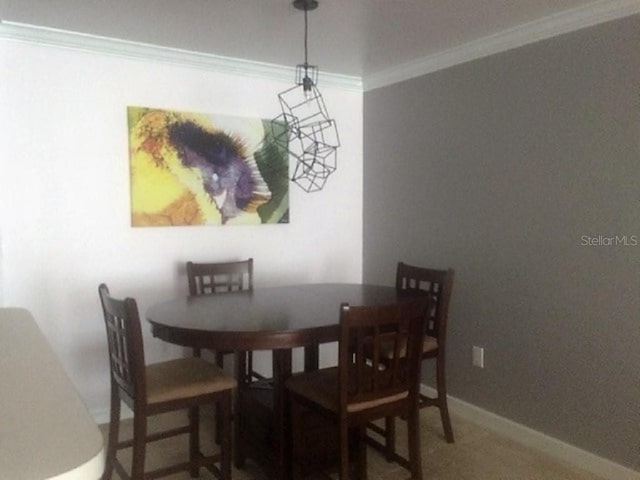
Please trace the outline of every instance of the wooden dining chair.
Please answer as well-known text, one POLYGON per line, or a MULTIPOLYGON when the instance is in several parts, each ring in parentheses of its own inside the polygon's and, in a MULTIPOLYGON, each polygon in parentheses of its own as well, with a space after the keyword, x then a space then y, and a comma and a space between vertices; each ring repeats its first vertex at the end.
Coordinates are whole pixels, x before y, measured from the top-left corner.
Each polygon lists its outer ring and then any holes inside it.
MULTIPOLYGON (((396 273, 396 289, 409 295, 420 294, 426 294, 432 299, 425 324, 424 340, 422 347, 422 359, 435 359, 437 393, 435 397, 430 397, 424 394, 420 394, 420 408, 435 406, 439 409, 445 438, 448 443, 454 443, 454 437, 447 402, 446 375, 446 341, 448 310, 453 286, 454 274, 454 269, 440 270, 420 267, 398 262, 396 273)), ((380 443, 372 438, 368 439, 373 445, 386 452, 389 459, 395 449, 395 419, 391 417, 385 420, 384 427, 372 423, 369 428, 383 437, 384 443, 380 443)), ((385 349, 383 356, 390 361, 394 356, 389 344, 385 349)))
POLYGON ((187 262, 187 270, 189 290, 189 294, 193 296, 245 290, 249 291, 253 290, 253 259, 251 258, 241 261, 236 261, 212 263, 201 263, 187 262))
POLYGON ((100 284, 99 289, 108 342, 111 386, 110 419, 105 467, 102 480, 111 480, 114 468, 122 479, 133 480, 145 480, 158 478, 186 470, 193 477, 198 477, 200 468, 206 468, 218 478, 224 480, 231 478, 231 411, 232 391, 236 384, 235 380, 224 375, 218 367, 199 358, 192 357, 145 365, 143 342, 137 305, 135 300, 131 298, 120 300, 113 298, 105 284, 100 284), (145 472, 145 455, 147 443, 183 434, 189 434, 189 450, 188 461, 145 472), (214 403, 221 418, 223 434, 219 454, 206 456, 202 454, 199 442, 199 406, 214 403), (189 421, 187 425, 151 434, 148 433, 148 417, 162 413, 183 409, 188 410, 189 421), (119 432, 121 400, 133 410, 133 438, 119 442, 119 432), (132 447, 132 461, 129 475, 117 456, 117 450, 132 447))
POLYGON ((367 476, 365 432, 367 424, 376 419, 401 415, 408 419, 409 459, 396 455, 395 459, 411 472, 413 480, 422 480, 418 396, 423 324, 430 299, 426 296, 390 305, 374 306, 350 306, 344 303, 340 309, 340 329, 338 366, 294 375, 286 381, 291 409, 291 426, 294 463, 300 436, 304 434, 300 419, 305 409, 314 410, 337 424, 340 449, 339 480, 347 480, 349 472, 349 434, 352 433, 353 447, 356 453, 358 478, 366 480, 367 476), (392 342, 395 354, 392 362, 383 362, 383 344, 387 346, 392 342), (404 355, 400 355, 400 349, 404 349, 404 355))
MULTIPOLYGON (((246 259, 248 260, 212 263, 195 263, 190 261, 186 263, 189 292, 189 296, 209 295, 241 291, 253 291, 253 258, 246 259)), ((253 369, 253 357, 252 352, 238 352, 236 359, 245 365, 246 374, 242 376, 249 381, 254 378, 261 380, 265 378, 253 369)), ((224 363, 224 355, 234 353, 227 351, 215 351, 217 365, 222 368, 224 363)), ((193 349, 195 357, 201 355, 200 349, 193 349)))

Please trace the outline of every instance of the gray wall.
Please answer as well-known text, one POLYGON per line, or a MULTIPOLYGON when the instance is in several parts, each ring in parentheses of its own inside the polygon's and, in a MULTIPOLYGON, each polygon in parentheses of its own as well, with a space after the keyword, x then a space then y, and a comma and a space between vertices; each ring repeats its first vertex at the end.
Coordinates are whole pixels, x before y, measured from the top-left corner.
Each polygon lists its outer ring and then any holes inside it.
POLYGON ((586 246, 584 237, 627 235, 627 243, 640 242, 640 16, 634 16, 544 41, 365 93, 364 228, 364 281, 392 283, 397 260, 438 268, 453 267, 457 272, 450 315, 449 358, 449 394, 631 468, 640 469, 640 245, 586 246), (472 344, 485 347, 485 369, 471 367, 472 344))

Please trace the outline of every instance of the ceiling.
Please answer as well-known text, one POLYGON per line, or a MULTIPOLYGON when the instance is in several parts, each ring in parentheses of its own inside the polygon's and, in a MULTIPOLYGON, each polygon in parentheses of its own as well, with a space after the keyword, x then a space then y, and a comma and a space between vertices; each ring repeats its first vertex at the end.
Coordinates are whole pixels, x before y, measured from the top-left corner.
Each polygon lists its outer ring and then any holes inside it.
MULTIPOLYGON (((492 37, 567 16, 577 17, 585 12, 615 4, 640 5, 639 0, 319 0, 319 8, 309 13, 309 63, 318 65, 323 72, 363 78, 492 37)), ((4 23, 19 23, 223 56, 280 65, 294 65, 303 61, 304 14, 292 6, 291 0, 0 0, 0 17, 4 23)))

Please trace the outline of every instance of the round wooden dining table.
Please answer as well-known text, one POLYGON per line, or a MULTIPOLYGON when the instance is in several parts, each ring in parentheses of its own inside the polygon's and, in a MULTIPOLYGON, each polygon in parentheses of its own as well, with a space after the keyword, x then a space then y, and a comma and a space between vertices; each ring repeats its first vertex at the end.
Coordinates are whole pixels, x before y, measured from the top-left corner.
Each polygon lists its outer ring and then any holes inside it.
MULTIPOLYGON (((304 346, 304 367, 306 371, 318 368, 318 348, 319 344, 337 341, 339 337, 339 311, 342 303, 369 306, 395 303, 407 297, 389 285, 337 284, 310 284, 261 288, 253 290, 203 296, 183 297, 158 303, 149 308, 146 315, 155 337, 174 344, 202 349, 243 351, 272 350, 273 376, 266 389, 263 383, 258 388, 247 381, 243 365, 236 365, 236 375, 239 381, 236 401, 234 454, 236 466, 242 467, 246 456, 264 466, 269 478, 286 479, 290 477, 290 438, 284 381, 292 374, 291 349, 304 346), (264 415, 257 405, 262 405, 269 415, 264 415)), ((245 358, 239 354, 236 359, 245 358)))

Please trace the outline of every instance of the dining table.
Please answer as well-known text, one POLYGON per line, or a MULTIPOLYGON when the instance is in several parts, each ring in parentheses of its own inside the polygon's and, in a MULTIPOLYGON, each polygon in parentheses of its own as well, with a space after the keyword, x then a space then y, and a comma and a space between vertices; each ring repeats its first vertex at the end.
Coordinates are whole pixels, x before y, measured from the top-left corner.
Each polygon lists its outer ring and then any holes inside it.
POLYGON ((272 377, 267 381, 251 382, 242 363, 243 355, 237 355, 235 371, 238 381, 234 412, 234 460, 236 467, 242 468, 247 457, 263 467, 271 479, 289 479, 291 474, 291 443, 285 382, 292 373, 292 349, 302 347, 304 351, 304 371, 319 369, 319 345, 337 341, 339 337, 339 312, 341 304, 369 306, 397 303, 407 296, 390 286, 348 283, 321 283, 266 287, 252 290, 200 296, 184 296, 160 302, 151 306, 145 313, 154 337, 173 344, 194 348, 229 351, 272 351, 272 377))

